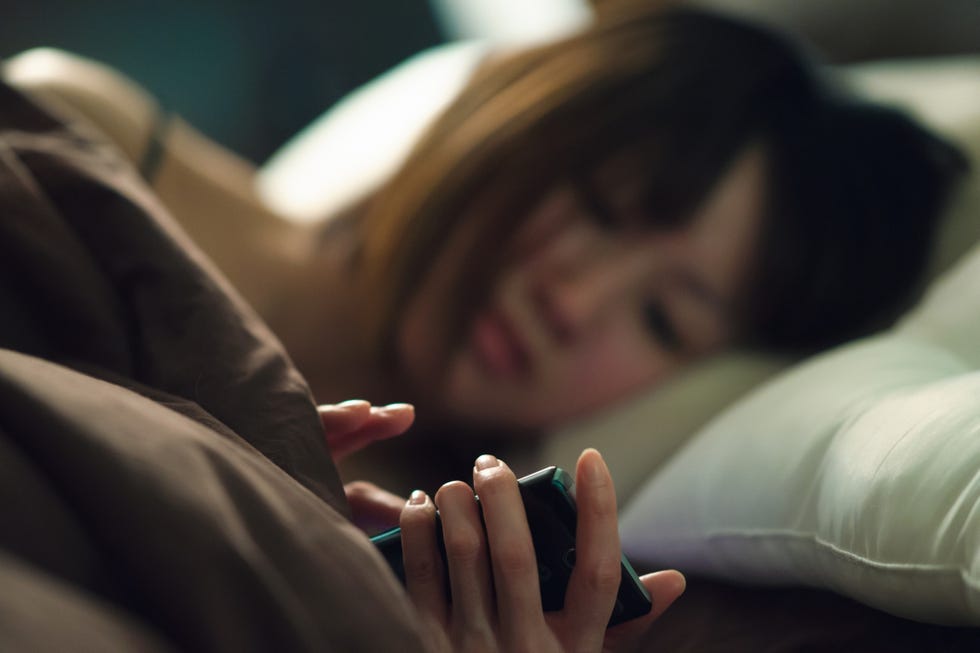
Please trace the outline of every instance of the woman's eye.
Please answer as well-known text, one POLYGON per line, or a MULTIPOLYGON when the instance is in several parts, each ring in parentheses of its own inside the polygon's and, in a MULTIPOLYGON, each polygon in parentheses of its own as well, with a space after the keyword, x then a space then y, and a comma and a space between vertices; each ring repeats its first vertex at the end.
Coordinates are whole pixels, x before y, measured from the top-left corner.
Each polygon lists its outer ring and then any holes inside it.
POLYGON ((581 181, 573 185, 578 200, 589 217, 602 229, 610 230, 616 227, 616 220, 611 209, 595 190, 589 182, 581 181))
POLYGON ((647 326, 658 341, 667 351, 677 351, 681 349, 682 345, 679 333, 670 320, 662 305, 655 304, 648 304, 644 309, 644 318, 647 326))

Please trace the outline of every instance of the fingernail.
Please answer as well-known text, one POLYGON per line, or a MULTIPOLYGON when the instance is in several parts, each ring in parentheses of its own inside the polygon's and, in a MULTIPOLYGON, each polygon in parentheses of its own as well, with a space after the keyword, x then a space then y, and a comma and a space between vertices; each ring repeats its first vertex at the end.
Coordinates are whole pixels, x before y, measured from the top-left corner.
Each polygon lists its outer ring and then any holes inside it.
POLYGON ((594 454, 589 460, 585 470, 590 480, 596 482, 604 480, 606 473, 604 460, 599 452, 593 448, 587 448, 583 453, 583 455, 590 452, 594 454))
POLYGON ((424 491, 420 490, 415 490, 411 493, 408 504, 413 505, 423 505, 426 501, 426 495, 424 491))
POLYGON ((394 403, 379 407, 375 407, 373 410, 384 413, 389 412, 402 412, 414 410, 414 406, 406 403, 394 403))
POLYGON ((482 471, 496 467, 500 464, 498 460, 495 456, 489 454, 485 454, 478 457, 475 462, 475 467, 478 471, 482 471))
POLYGON ((366 400, 358 399, 350 399, 337 404, 337 408, 348 408, 357 407, 370 404, 366 400))

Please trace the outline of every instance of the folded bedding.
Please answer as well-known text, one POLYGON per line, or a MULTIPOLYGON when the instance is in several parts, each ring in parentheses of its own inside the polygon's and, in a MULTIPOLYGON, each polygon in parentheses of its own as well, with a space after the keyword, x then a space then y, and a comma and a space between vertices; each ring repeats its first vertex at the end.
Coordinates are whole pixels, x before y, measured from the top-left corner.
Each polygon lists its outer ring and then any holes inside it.
POLYGON ((367 539, 346 520, 347 504, 307 386, 268 330, 181 232, 127 164, 84 125, 71 125, 0 83, 0 523, 0 650, 423 650, 405 594, 367 539))

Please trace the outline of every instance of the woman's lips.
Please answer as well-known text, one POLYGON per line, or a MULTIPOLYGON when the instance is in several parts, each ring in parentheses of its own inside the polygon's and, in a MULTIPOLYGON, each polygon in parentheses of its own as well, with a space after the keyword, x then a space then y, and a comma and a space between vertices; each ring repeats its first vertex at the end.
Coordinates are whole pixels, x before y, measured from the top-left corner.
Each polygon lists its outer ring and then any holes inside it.
POLYGON ((514 378, 525 375, 530 369, 530 360, 528 351, 510 321, 502 313, 495 311, 488 311, 477 316, 472 331, 472 342, 477 358, 483 367, 495 378, 514 378))

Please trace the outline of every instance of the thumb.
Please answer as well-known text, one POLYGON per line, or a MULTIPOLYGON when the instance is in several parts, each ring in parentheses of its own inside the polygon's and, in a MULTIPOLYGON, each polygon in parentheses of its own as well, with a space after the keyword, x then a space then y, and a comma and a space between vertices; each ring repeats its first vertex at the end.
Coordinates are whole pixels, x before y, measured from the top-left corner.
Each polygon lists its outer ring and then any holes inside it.
POLYGON ((641 617, 615 626, 607 630, 604 642, 603 651, 619 651, 632 650, 641 636, 671 605, 684 592, 686 585, 686 580, 680 572, 672 570, 667 570, 644 575, 640 579, 651 597, 653 606, 651 612, 641 617))
POLYGON ((351 509, 352 520, 356 526, 368 533, 375 533, 398 525, 400 514, 406 503, 406 499, 381 488, 367 481, 355 481, 345 485, 345 493, 351 509))

